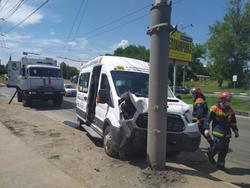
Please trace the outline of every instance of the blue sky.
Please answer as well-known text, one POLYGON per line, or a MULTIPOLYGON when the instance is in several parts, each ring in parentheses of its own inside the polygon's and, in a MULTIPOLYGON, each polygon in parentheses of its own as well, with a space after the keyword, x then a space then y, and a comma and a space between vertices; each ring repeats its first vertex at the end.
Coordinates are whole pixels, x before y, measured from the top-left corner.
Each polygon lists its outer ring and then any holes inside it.
MULTIPOLYGON (((70 61, 61 59, 58 57, 67 57, 73 59, 88 60, 106 53, 112 53, 118 47, 125 47, 130 44, 138 45, 149 46, 149 37, 146 33, 147 28, 150 24, 151 19, 150 10, 150 5, 154 0, 71 0, 51 0, 42 8, 21 25, 10 32, 8 32, 13 26, 22 20, 34 10, 42 4, 45 0, 25 0, 22 6, 11 16, 3 21, 1 18, 7 18, 14 6, 22 0, 0 0, 0 31, 4 36, 0 36, 0 58, 5 65, 10 54, 12 58, 17 60, 21 58, 23 51, 27 51, 41 54, 41 56, 47 56, 57 58, 59 62, 65 61, 67 63, 79 67, 80 63, 70 61), (125 18, 100 29, 96 29, 106 24, 121 17, 125 18), (137 13, 130 16, 123 16, 140 9, 137 13), (78 19, 75 19, 79 9, 81 10, 78 19), (74 19, 75 24, 72 30, 74 19)), ((225 13, 227 0, 173 0, 171 20, 172 25, 176 25, 180 28, 193 24, 193 27, 187 27, 184 31, 193 38, 194 43, 202 43, 207 40, 209 31, 209 25, 212 25, 217 20, 222 20, 225 13)))

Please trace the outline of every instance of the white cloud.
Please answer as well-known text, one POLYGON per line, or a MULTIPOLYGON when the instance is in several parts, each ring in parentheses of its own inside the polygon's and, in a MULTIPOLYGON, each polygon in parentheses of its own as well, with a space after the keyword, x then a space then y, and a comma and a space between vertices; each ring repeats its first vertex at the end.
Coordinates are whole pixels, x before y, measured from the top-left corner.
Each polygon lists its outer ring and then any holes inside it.
POLYGON ((129 41, 124 39, 120 41, 120 42, 113 45, 112 50, 116 50, 118 48, 123 48, 123 49, 129 46, 129 41))
POLYGON ((80 43, 81 47, 85 47, 88 43, 88 40, 83 37, 81 38, 78 39, 78 40, 80 43))
POLYGON ((50 35, 55 35, 56 33, 52 31, 51 30, 50 35))
POLYGON ((74 41, 71 41, 67 43, 69 46, 73 47, 77 45, 78 44, 74 41))
MULTIPOLYGON (((28 15, 34 11, 36 7, 31 6, 26 4, 23 4, 12 16, 8 17, 13 9, 17 3, 16 0, 2 0, 1 3, 3 6, 6 2, 6 6, 1 11, 1 17, 6 18, 6 21, 11 23, 16 24, 20 22, 25 19, 28 15)), ((36 12, 23 23, 22 22, 22 26, 26 25, 33 24, 40 22, 43 17, 43 15, 37 12, 36 12)))
POLYGON ((125 48, 129 46, 129 41, 127 40, 120 40, 122 41, 118 44, 118 48, 125 48))
POLYGON ((54 46, 59 45, 63 43, 61 40, 57 39, 38 39, 40 40, 35 40, 32 42, 40 45, 49 46, 54 46))
POLYGON ((19 42, 27 42, 27 40, 31 39, 31 35, 24 34, 20 35, 22 34, 12 33, 10 34, 6 34, 4 38, 5 39, 8 41, 19 42))

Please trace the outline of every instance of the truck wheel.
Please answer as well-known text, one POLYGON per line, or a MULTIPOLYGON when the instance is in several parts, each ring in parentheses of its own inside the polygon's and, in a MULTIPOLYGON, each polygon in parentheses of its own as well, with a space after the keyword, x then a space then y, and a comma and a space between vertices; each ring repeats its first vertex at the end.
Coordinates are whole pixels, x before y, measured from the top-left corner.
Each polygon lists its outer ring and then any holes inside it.
POLYGON ((30 107, 32 103, 32 101, 31 97, 27 96, 24 94, 22 100, 23 106, 26 107, 30 107))
POLYGON ((114 148, 112 144, 112 138, 111 131, 109 126, 107 126, 104 131, 104 135, 103 142, 105 153, 111 157, 115 157, 114 158, 118 156, 118 153, 114 148))
POLYGON ((17 100, 18 102, 22 102, 22 92, 18 90, 17 95, 17 100))
POLYGON ((60 107, 63 101, 63 96, 58 96, 54 98, 53 97, 53 102, 54 106, 58 107, 59 105, 60 107))

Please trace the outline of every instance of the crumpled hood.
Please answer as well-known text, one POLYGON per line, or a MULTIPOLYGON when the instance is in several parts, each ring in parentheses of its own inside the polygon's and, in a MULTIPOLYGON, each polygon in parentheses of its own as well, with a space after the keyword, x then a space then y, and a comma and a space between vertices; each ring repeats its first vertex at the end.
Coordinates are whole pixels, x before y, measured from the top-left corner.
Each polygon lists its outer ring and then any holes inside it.
MULTIPOLYGON (((191 107, 189 105, 182 101, 176 98, 168 98, 168 107, 167 111, 171 113, 178 113, 183 114, 187 111, 191 109, 191 107)), ((148 103, 149 99, 148 98, 140 97, 136 97, 134 94, 130 93, 131 102, 133 103, 136 108, 139 114, 140 113, 144 113, 148 111, 148 103)))

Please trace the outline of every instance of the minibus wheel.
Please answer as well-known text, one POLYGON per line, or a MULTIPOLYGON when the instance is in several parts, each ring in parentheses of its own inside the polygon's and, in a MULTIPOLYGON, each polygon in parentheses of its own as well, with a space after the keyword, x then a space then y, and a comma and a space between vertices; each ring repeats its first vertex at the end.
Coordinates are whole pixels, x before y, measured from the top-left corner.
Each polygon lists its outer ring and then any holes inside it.
POLYGON ((116 157, 118 156, 118 152, 115 150, 113 145, 112 144, 112 138, 110 126, 107 126, 104 131, 103 143, 105 152, 106 154, 112 157, 116 157))

